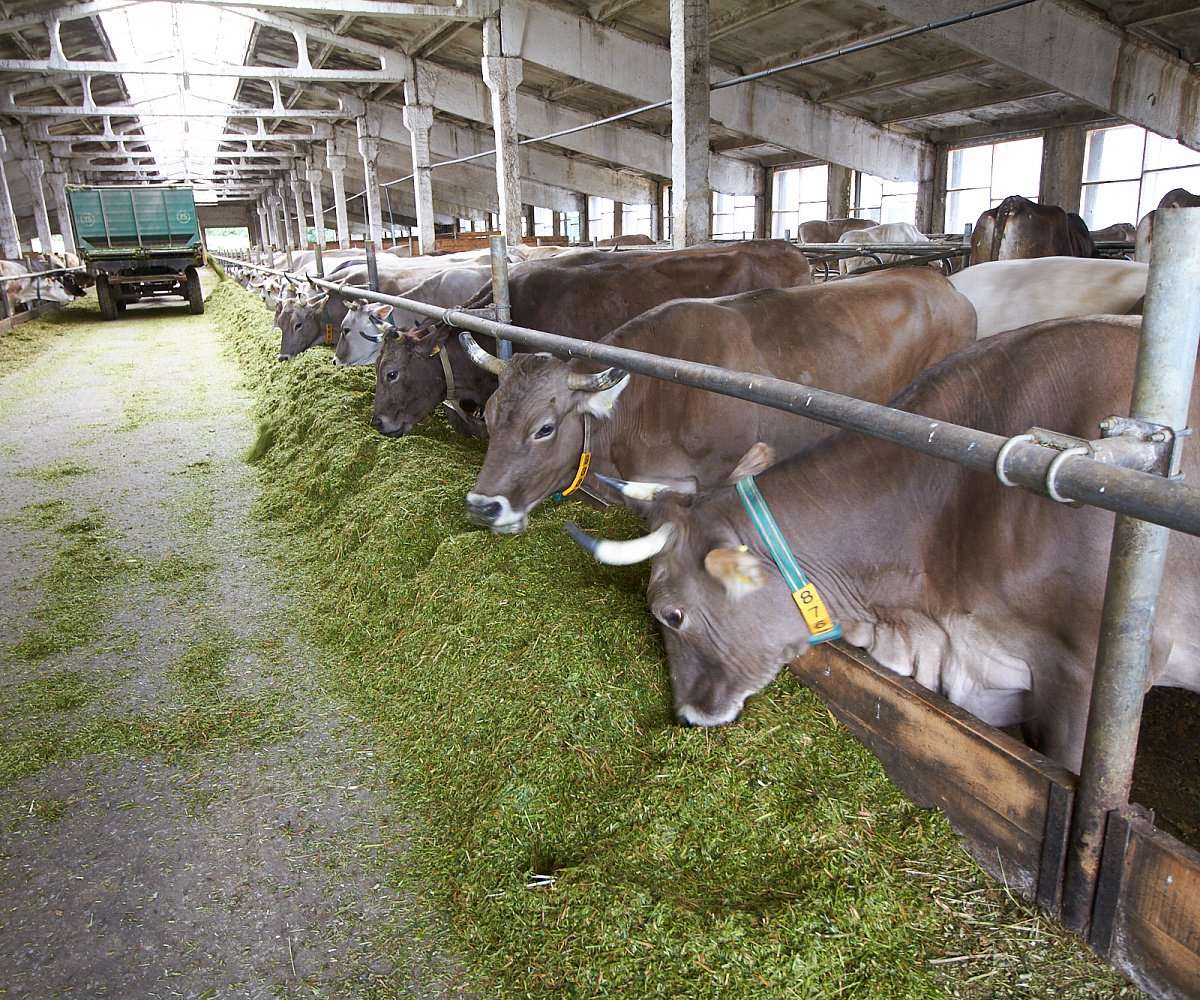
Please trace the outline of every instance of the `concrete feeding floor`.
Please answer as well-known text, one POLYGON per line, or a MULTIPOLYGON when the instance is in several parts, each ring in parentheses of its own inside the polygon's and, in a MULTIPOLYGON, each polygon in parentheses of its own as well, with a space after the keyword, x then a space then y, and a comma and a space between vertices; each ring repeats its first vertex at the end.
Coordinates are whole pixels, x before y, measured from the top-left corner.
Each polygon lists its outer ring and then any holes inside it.
POLYGON ((26 367, 0 379, 0 937, 0 994, 15 997, 327 997, 460 995, 456 967, 430 943, 438 934, 387 876, 404 862, 407 831, 386 797, 386 776, 354 723, 318 690, 316 655, 293 633, 265 542, 250 519, 256 484, 242 459, 254 436, 253 419, 211 322, 180 307, 134 308, 116 323, 81 310, 79 323, 26 367))

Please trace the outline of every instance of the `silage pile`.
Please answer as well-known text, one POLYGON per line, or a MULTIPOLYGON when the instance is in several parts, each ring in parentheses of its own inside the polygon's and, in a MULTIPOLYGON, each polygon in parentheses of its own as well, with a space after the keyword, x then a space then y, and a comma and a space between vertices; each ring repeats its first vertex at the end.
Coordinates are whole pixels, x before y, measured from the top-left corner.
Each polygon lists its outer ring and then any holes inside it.
POLYGON ((461 508, 483 451, 435 418, 401 440, 384 439, 369 427, 373 370, 334 369, 327 350, 312 350, 280 365, 269 313, 248 293, 224 281, 209 302, 257 400, 262 429, 253 456, 262 486, 261 514, 283 538, 284 577, 293 582, 302 628, 325 654, 328 686, 366 721, 394 770, 394 795, 413 825, 413 852, 395 876, 445 913, 457 952, 484 996, 724 997, 1108 995, 1116 982, 1067 938, 995 887, 960 852, 944 819, 911 806, 889 783, 875 760, 835 722, 819 701, 786 676, 751 702, 740 724, 714 733, 674 727, 663 653, 644 603, 645 568, 601 568, 573 545, 560 527, 570 517, 599 534, 627 537, 640 529, 623 511, 595 512, 576 504, 538 511, 524 537, 498 538, 467 526, 461 508))

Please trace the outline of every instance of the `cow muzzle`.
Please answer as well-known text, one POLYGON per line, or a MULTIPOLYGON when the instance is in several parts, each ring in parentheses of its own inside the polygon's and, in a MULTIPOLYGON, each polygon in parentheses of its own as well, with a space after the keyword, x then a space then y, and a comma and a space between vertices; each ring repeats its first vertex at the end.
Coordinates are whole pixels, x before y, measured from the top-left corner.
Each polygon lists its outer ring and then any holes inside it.
POLYGON ((489 496, 470 492, 466 498, 466 507, 469 518, 475 523, 490 528, 494 533, 514 534, 524 532, 528 523, 527 513, 514 511, 506 496, 489 496))

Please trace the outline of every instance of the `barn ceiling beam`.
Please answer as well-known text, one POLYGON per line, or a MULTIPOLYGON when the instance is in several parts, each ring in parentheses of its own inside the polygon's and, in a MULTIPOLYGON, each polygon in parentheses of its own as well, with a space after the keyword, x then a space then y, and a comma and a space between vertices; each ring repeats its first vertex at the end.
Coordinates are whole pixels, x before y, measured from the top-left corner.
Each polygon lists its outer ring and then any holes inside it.
POLYGON ((817 0, 753 0, 753 2, 744 3, 727 12, 711 19, 709 27, 710 42, 738 31, 786 9, 800 5, 809 6, 817 0))
POLYGON ((925 103, 908 100, 883 109, 878 114, 877 119, 882 124, 895 124, 913 122, 949 114, 964 113, 1036 97, 1052 95, 1055 91, 1035 81, 999 90, 993 87, 976 87, 969 91, 952 94, 934 101, 925 103))
MULTIPOLYGON (((544 144, 588 155, 600 160, 657 177, 669 177, 671 173, 671 144, 669 139, 643 129, 613 124, 558 137, 544 144)), ((491 126, 490 93, 478 75, 418 60, 417 71, 422 82, 422 100, 428 99, 437 111, 491 126)), ((595 121, 595 116, 546 101, 534 95, 517 91, 517 116, 522 133, 531 136, 543 135, 595 121)), ((732 157, 716 155, 710 162, 710 181, 714 189, 729 194, 761 194, 761 173, 753 165, 732 157)))
MULTIPOLYGON (((1200 98, 1200 73, 1181 59, 1098 16, 1064 0, 1040 0, 1035 4, 944 29, 944 37, 990 60, 1023 73, 1062 92, 1167 137, 1178 139, 1191 148, 1200 150, 1200 115, 1195 114, 1200 98)), ((913 25, 985 5, 983 0, 888 0, 887 12, 913 25)))
POLYGON ((41 59, 0 59, 0 72, 17 73, 39 73, 71 76, 105 74, 145 76, 219 78, 354 83, 400 82, 407 78, 407 69, 391 67, 380 70, 323 69, 307 65, 307 56, 300 67, 283 67, 240 65, 191 60, 185 69, 177 65, 170 65, 114 61, 65 59, 61 62, 41 59))
POLYGON ((944 76, 985 65, 985 61, 977 57, 956 53, 936 60, 922 62, 888 74, 870 73, 841 86, 832 83, 810 90, 810 97, 821 102, 834 103, 928 81, 944 76))
POLYGON ((15 116, 73 118, 91 117, 172 118, 178 117, 193 118, 257 119, 270 118, 302 119, 312 121, 334 121, 350 119, 362 115, 362 103, 355 98, 345 97, 338 98, 338 109, 289 109, 282 104, 275 81, 271 81, 276 100, 274 107, 255 107, 244 105, 227 106, 218 101, 212 110, 158 111, 149 112, 135 104, 123 105, 100 105, 91 97, 90 86, 85 87, 84 102, 77 105, 24 105, 17 102, 16 95, 10 91, 0 94, 0 114, 15 116))
POLYGON ((250 7, 260 10, 271 10, 326 14, 350 14, 374 17, 428 17, 479 20, 495 14, 498 6, 497 0, 456 0, 454 4, 411 3, 392 0, 252 0, 176 0, 188 4, 227 8, 250 7))
MULTIPOLYGON (((920 179, 931 161, 926 143, 888 130, 870 121, 840 112, 762 82, 724 89, 711 95, 711 119, 731 130, 830 161, 897 180, 920 179)), ((638 40, 570 13, 535 2, 505 3, 501 10, 502 34, 506 55, 519 56, 531 62, 642 101, 660 101, 671 93, 669 48, 638 40)), ((714 68, 711 77, 714 83, 730 78, 732 74, 714 68)))

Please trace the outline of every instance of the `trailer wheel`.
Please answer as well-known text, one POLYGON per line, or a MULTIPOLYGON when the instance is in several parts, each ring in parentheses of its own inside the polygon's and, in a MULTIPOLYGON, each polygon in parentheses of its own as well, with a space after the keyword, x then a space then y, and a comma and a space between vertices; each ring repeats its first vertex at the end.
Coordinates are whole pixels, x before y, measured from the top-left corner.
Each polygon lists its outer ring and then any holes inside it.
POLYGON ((198 273, 195 267, 187 267, 186 272, 186 293, 191 313, 198 315, 204 313, 204 303, 202 289, 198 273))
POLYGON ((116 297, 106 275, 100 274, 96 278, 97 296, 102 317, 106 320, 114 320, 118 318, 119 312, 116 297))

